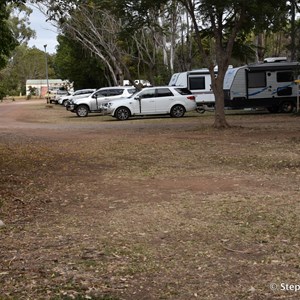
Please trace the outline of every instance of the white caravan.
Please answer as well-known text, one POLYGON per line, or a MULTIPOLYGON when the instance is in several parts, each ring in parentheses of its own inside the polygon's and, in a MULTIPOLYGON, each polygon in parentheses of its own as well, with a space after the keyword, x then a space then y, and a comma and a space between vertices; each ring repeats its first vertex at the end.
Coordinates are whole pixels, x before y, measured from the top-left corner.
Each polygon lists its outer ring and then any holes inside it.
MULTIPOLYGON (((198 107, 203 107, 204 105, 209 107, 213 107, 215 102, 215 98, 211 86, 211 77, 208 68, 204 68, 202 69, 194 70, 185 72, 177 73, 173 74, 169 82, 169 86, 176 86, 180 87, 187 88, 194 94, 196 98, 196 102, 198 107)), ((217 74, 217 68, 215 68, 215 74, 217 74)))
POLYGON ((300 67, 300 63, 296 62, 283 62, 273 62, 255 64, 229 69, 226 74, 224 82, 225 103, 225 107, 238 109, 247 108, 265 108, 272 112, 283 112, 288 113, 294 111, 297 103, 298 85, 294 82, 299 77, 300 67))

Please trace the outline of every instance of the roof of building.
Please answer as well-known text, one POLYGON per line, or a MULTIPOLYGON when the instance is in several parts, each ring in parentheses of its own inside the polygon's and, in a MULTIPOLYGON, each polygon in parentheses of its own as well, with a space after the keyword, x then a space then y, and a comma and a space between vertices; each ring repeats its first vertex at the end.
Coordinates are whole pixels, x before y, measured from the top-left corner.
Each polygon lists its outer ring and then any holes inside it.
MULTIPOLYGON (((47 85, 47 80, 45 79, 30 79, 26 80, 26 85, 47 85)), ((63 80, 59 79, 48 79, 48 83, 51 84, 62 84, 63 82, 63 80)))

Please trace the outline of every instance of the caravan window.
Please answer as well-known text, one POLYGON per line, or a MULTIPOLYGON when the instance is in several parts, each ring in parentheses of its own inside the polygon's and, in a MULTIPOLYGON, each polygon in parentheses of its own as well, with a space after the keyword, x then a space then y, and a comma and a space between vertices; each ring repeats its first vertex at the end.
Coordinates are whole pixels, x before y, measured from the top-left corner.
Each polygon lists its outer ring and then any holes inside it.
POLYGON ((294 81, 294 79, 293 72, 289 71, 284 71, 286 72, 277 72, 277 82, 290 82, 294 81))
POLYGON ((190 90, 194 90, 205 89, 205 77, 203 76, 199 77, 190 77, 189 80, 189 88, 190 90))
POLYGON ((266 85, 266 73, 264 72, 249 72, 248 75, 248 88, 256 88, 265 87, 266 85))

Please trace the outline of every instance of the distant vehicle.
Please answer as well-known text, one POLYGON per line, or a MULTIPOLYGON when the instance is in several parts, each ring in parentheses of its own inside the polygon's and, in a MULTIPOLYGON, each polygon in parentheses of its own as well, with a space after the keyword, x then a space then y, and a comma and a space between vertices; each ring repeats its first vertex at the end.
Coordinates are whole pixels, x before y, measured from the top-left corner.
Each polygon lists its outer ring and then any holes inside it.
POLYGON ((280 62, 272 62, 255 64, 229 69, 226 74, 224 81, 225 107, 238 109, 247 108, 265 108, 272 112, 279 112, 288 113, 293 112, 297 104, 298 86, 294 81, 299 78, 300 70, 300 62, 290 62, 282 61, 280 62))
POLYGON ((168 114, 175 118, 183 117, 186 112, 195 110, 196 108, 195 96, 186 88, 164 86, 162 87, 147 87, 128 98, 113 100, 103 104, 102 107, 103 113, 108 114, 120 120, 126 120, 132 116, 157 115, 168 114))
MULTIPOLYGON (((141 85, 139 86, 146 87, 151 86, 151 84, 148 80, 138 79, 136 80, 134 80, 134 84, 137 85, 141 85)), ((128 80, 124 80, 123 83, 124 86, 128 86, 131 85, 130 81, 128 80)))
POLYGON ((265 58, 264 61, 264 63, 279 62, 285 62, 287 61, 287 57, 268 57, 270 58, 265 58))
POLYGON ((66 106, 68 101, 72 99, 77 99, 89 96, 91 94, 97 90, 95 89, 79 89, 81 90, 77 90, 73 93, 69 95, 62 96, 58 101, 58 105, 59 104, 66 106))
POLYGON ((131 96, 132 94, 136 92, 136 88, 128 86, 125 87, 119 86, 115 87, 108 87, 102 88, 98 90, 86 97, 78 99, 71 99, 67 104, 66 108, 67 110, 77 114, 78 117, 87 117, 89 113, 97 113, 101 112, 101 107, 100 109, 101 104, 110 100, 119 98, 123 98, 131 96))
POLYGON ((63 90, 57 89, 59 90, 51 90, 46 94, 46 98, 47 100, 50 104, 53 103, 57 104, 59 99, 60 99, 61 96, 70 95, 70 94, 67 90, 63 90))

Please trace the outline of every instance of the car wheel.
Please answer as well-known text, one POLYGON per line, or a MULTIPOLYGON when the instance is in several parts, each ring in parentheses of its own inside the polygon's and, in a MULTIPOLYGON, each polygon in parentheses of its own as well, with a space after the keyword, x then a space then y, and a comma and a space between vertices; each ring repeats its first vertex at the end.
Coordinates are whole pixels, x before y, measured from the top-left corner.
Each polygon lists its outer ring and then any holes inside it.
POLYGON ((183 117, 185 113, 185 108, 181 105, 176 105, 172 107, 170 113, 171 117, 178 118, 183 117))
POLYGON ((286 113, 292 113, 294 111, 295 107, 293 103, 289 101, 285 101, 287 102, 282 103, 280 109, 281 112, 286 113))
POLYGON ((117 109, 115 113, 115 117, 119 120, 125 120, 129 119, 130 115, 130 110, 127 108, 125 107, 121 107, 117 109))
POLYGON ((76 113, 78 117, 87 117, 89 112, 89 110, 87 106, 85 105, 79 105, 76 109, 76 113))

